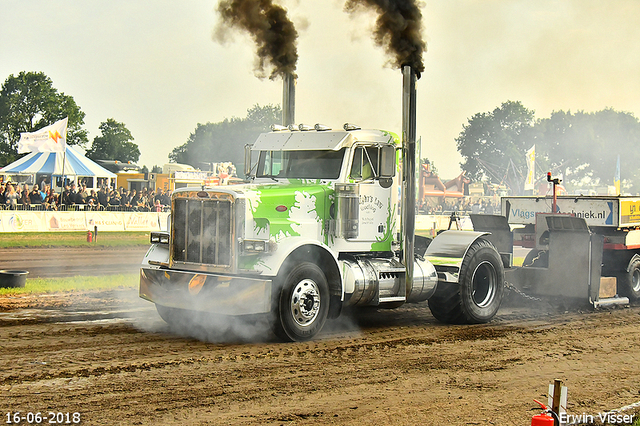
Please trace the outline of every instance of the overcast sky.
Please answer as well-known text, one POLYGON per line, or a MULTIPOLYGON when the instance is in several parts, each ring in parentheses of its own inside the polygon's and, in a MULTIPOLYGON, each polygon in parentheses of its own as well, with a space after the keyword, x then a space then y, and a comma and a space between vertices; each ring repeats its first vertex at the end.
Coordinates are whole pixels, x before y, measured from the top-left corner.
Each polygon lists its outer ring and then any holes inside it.
MULTIPOLYGON (((248 36, 239 32, 223 46, 211 38, 218 21, 215 0, 0 0, 0 82, 21 71, 41 71, 51 78, 56 89, 73 97, 84 113, 90 142, 98 135, 98 125, 110 117, 125 124, 132 133, 141 151, 140 165, 165 164, 172 149, 184 143, 198 123, 217 122, 230 117, 244 117, 251 106, 282 103, 282 83, 254 76, 254 44, 248 36)), ((422 157, 433 159, 443 178, 458 175, 460 159, 454 141, 473 114, 492 110, 507 100, 520 101, 542 119, 555 110, 596 111, 608 107, 640 115, 640 0, 429 0, 424 3, 424 34, 428 45, 424 60, 426 69, 418 83, 418 134, 423 140, 422 157)), ((299 31, 296 106, 296 121, 313 124, 318 122, 337 127, 348 121, 367 127, 401 132, 401 72, 386 65, 389 59, 370 37, 375 15, 346 15, 342 0, 282 0, 299 31)))

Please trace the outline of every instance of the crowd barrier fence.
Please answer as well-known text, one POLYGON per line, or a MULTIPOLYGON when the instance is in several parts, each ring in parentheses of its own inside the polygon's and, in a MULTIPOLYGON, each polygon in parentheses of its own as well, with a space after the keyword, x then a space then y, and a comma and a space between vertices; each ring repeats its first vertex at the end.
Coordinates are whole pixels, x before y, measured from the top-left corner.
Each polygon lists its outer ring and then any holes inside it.
POLYGON ((166 230, 169 212, 122 212, 100 211, 70 211, 62 212, 56 211, 2 210, 0 214, 0 232, 38 232, 81 231, 94 230, 96 226, 99 231, 151 231, 166 230))
MULTIPOLYGON (((0 210, 0 232, 21 232, 80 231, 93 230, 97 226, 99 231, 151 231, 166 230, 169 212, 143 212, 121 211, 62 211, 0 210)), ((431 231, 434 235, 437 230, 448 229, 450 220, 450 215, 416 215, 416 230, 431 231)), ((459 220, 462 229, 468 230, 472 228, 471 222, 468 216, 461 216, 459 220)), ((451 228, 456 230, 456 223, 451 228)))

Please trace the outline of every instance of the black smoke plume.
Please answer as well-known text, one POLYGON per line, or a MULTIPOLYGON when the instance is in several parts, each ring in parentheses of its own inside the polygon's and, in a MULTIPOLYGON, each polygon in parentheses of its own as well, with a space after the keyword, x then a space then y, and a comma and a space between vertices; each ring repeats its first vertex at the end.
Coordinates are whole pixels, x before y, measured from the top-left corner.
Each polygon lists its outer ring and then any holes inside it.
POLYGON ((265 75, 265 68, 271 69, 270 78, 287 74, 294 74, 298 57, 297 50, 297 40, 298 34, 292 22, 287 16, 287 11, 283 7, 273 4, 272 0, 221 0, 218 6, 218 11, 223 19, 218 35, 226 28, 235 27, 243 29, 249 32, 257 46, 257 52, 258 62, 256 66, 261 75, 265 75))
POLYGON ((424 71, 423 54, 426 49, 426 44, 422 36, 422 14, 420 8, 421 2, 417 0, 346 0, 345 9, 348 13, 354 13, 360 8, 375 9, 378 14, 374 36, 375 43, 384 48, 394 59, 393 64, 400 68, 406 65, 411 66, 418 76, 424 71))

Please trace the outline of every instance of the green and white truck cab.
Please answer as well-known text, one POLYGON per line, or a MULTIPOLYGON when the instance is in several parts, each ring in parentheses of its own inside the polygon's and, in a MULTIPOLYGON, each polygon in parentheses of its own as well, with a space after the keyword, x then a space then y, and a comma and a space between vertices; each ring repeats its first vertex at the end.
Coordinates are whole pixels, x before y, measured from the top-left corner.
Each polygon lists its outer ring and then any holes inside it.
POLYGON ((161 316, 170 323, 177 312, 202 311, 226 315, 268 315, 274 332, 282 339, 296 341, 313 338, 322 328, 327 318, 338 316, 343 307, 358 306, 397 307, 407 302, 429 301, 430 310, 441 321, 459 323, 487 322, 496 314, 502 298, 504 275, 503 260, 483 232, 447 231, 430 240, 418 237, 402 224, 401 200, 405 183, 402 174, 402 151, 398 137, 392 133, 346 125, 343 130, 333 130, 317 125, 313 130, 300 125, 300 130, 279 129, 263 134, 247 150, 248 184, 180 189, 173 193, 169 231, 151 234, 152 244, 143 262, 140 279, 140 297, 155 303, 161 316), (405 279, 407 268, 402 257, 403 240, 411 241, 416 241, 411 281, 405 279))

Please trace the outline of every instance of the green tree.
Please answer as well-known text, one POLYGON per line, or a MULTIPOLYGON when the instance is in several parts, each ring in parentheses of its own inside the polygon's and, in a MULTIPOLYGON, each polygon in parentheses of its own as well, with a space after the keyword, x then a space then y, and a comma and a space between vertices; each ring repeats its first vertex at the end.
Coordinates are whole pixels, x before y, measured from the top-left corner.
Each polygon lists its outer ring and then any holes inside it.
POLYGON ((17 76, 11 75, 4 81, 0 94, 0 163, 6 164, 18 158, 17 147, 21 132, 33 132, 68 116, 67 144, 84 146, 88 142, 87 131, 83 129, 85 113, 81 111, 72 97, 58 91, 53 86, 51 79, 41 72, 26 72, 22 71, 17 76))
POLYGON ((175 148, 169 155, 170 161, 180 163, 189 164, 197 168, 206 169, 207 163, 232 161, 238 170, 242 170, 244 161, 244 146, 248 143, 253 143, 259 134, 268 130, 270 125, 281 121, 281 107, 270 105, 262 107, 255 105, 247 111, 247 118, 232 118, 216 123, 198 124, 186 143, 175 148))
POLYGON ((507 101, 491 112, 475 114, 467 123, 456 140, 458 150, 464 159, 462 168, 468 177, 473 180, 497 184, 507 184, 515 194, 521 193, 523 180, 526 173, 526 164, 524 154, 535 142, 534 119, 534 112, 524 107, 520 102, 507 101))
POLYGON ((549 118, 538 120, 535 126, 539 135, 536 153, 536 161, 540 160, 547 163, 550 171, 562 173, 565 185, 570 189, 585 185, 612 185, 618 154, 621 159, 621 178, 626 182, 629 189, 634 188, 636 192, 640 189, 640 173, 637 167, 640 156, 637 149, 640 144, 640 122, 633 114, 607 109, 591 113, 580 111, 574 114, 562 111, 553 112, 549 118))
POLYGON ((94 160, 115 160, 123 162, 137 162, 140 156, 140 152, 138 146, 132 142, 134 139, 131 133, 124 124, 116 121, 112 118, 108 118, 106 122, 102 122, 99 127, 101 135, 94 138, 91 148, 86 153, 87 157, 94 160))

